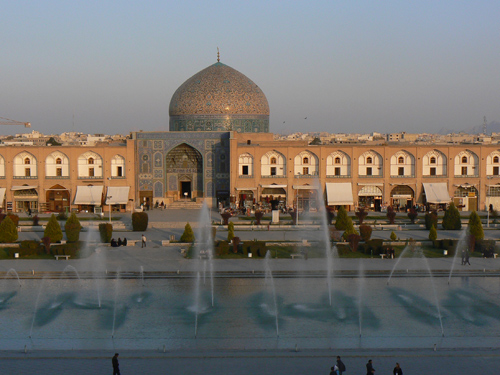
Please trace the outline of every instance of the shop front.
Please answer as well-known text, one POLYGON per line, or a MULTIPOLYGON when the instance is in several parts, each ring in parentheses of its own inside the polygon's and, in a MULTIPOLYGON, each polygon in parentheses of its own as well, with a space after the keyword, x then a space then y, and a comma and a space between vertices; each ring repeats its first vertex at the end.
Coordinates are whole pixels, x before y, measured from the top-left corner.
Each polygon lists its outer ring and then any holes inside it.
POLYGON ((292 186, 295 191, 295 204, 300 211, 317 211, 318 207, 318 191, 315 187, 308 185, 294 185, 292 186))
POLYGON ((414 204, 414 193, 413 189, 406 185, 396 185, 391 191, 391 204, 395 211, 399 211, 404 212, 409 210, 414 204))
POLYGON ((260 196, 260 205, 265 209, 278 209, 283 208, 286 204, 287 200, 286 191, 287 185, 270 184, 272 185, 261 185, 262 190, 260 196))
POLYGON ((465 185, 460 185, 456 187, 454 194, 453 201, 455 205, 459 211, 478 211, 478 192, 475 186, 467 184, 463 184, 465 185))
POLYGON ((78 212, 85 212, 102 213, 102 202, 103 186, 94 186, 91 185, 87 186, 77 186, 77 190, 73 204, 78 206, 78 212))
POLYGON ((39 199, 37 190, 37 186, 31 186, 25 185, 23 186, 14 186, 10 189, 13 191, 14 207, 15 212, 19 213, 23 212, 27 212, 31 209, 31 212, 38 212, 38 205, 39 199))
POLYGON ((384 185, 365 185, 358 191, 358 196, 359 206, 372 211, 380 212, 382 207, 383 199, 383 193, 381 187, 384 185))

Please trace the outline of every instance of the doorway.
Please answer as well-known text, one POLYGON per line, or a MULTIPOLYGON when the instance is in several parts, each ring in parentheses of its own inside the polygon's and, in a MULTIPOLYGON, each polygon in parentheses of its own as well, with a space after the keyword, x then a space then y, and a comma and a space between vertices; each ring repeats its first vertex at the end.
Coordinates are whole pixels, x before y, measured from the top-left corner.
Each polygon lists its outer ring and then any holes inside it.
POLYGON ((181 199, 190 199, 191 197, 191 181, 181 181, 181 199))

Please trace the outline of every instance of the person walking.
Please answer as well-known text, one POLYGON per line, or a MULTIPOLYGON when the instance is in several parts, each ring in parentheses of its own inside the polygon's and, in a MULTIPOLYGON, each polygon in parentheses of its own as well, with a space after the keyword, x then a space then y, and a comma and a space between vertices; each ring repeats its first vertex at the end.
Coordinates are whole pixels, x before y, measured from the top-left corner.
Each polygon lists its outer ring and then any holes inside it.
POLYGON ((470 260, 470 253, 469 249, 466 249, 465 256, 464 266, 466 264, 471 265, 469 258, 470 260))
POLYGON ((337 365, 338 369, 339 375, 343 375, 341 374, 346 371, 346 368, 343 362, 342 361, 340 356, 337 356, 336 367, 337 365))
POLYGON ((393 375, 403 375, 403 372, 399 364, 400 363, 396 363, 396 365, 394 369, 393 370, 393 375))
POLYGON ((118 359, 119 353, 114 353, 116 354, 112 357, 113 375, 120 375, 119 364, 118 359))
POLYGON ((146 247, 147 247, 146 238, 144 234, 142 234, 141 239, 141 248, 146 247))
POLYGON ((370 359, 366 365, 367 373, 367 375, 373 375, 375 373, 375 369, 374 369, 372 364, 372 360, 370 359))

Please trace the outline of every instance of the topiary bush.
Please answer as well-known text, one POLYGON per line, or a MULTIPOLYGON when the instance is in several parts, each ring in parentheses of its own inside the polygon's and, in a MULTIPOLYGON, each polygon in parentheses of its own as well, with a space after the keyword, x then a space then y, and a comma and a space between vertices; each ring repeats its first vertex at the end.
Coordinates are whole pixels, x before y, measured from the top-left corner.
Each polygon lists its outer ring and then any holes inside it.
POLYGON ((394 224, 395 222, 395 221, 396 214, 392 206, 388 206, 387 210, 387 214, 386 215, 389 221, 389 224, 394 224))
POLYGON ((348 235, 347 239, 349 243, 350 247, 353 252, 356 252, 361 238, 358 234, 355 234, 353 233, 348 235))
POLYGON ((414 224, 417 217, 418 217, 418 213, 417 212, 414 208, 410 208, 409 212, 407 214, 411 222, 411 224, 414 224))
POLYGON ((59 242, 62 240, 63 236, 62 230, 60 225, 55 215, 53 214, 52 214, 48 222, 44 232, 44 237, 49 237, 52 244, 53 243, 59 242))
POLYGON ((234 230, 234 223, 232 222, 230 222, 228 226, 228 232, 227 241, 229 242, 235 237, 234 230))
POLYGON ((368 225, 360 225, 359 229, 361 238, 366 242, 370 240, 372 233, 372 227, 368 225))
POLYGON ((393 241, 396 241, 397 240, 397 236, 393 230, 390 235, 390 239, 393 241))
POLYGON ((369 213, 365 211, 365 208, 361 207, 360 207, 356 213, 355 211, 355 214, 359 221, 359 225, 362 225, 364 220, 368 214, 369 213))
POLYGON ((350 222, 352 227, 352 221, 349 217, 347 213, 347 212, 343 206, 340 206, 340 207, 337 214, 337 218, 335 224, 335 228, 338 230, 347 230, 349 226, 349 222, 350 222))
POLYGON ((100 239, 102 243, 110 243, 110 242, 112 238, 113 228, 112 224, 106 223, 100 223, 99 226, 100 239))
POLYGON ((8 213, 7 216, 12 220, 16 227, 18 226, 19 222, 19 216, 11 213, 8 213))
POLYGON ((9 216, 8 216, 4 218, 0 224, 0 242, 3 243, 11 243, 17 241, 18 237, 17 227, 16 226, 9 216))
POLYGON ((473 236, 476 242, 483 239, 484 237, 484 232, 482 224, 479 215, 475 212, 477 211, 472 211, 469 218, 468 231, 471 236, 473 236))
POLYGON ((218 241, 215 248, 215 252, 217 256, 223 256, 228 255, 230 246, 229 247, 229 243, 226 241, 218 241))
POLYGON ((65 229, 66 235, 68 242, 75 242, 79 241, 79 238, 82 227, 75 213, 72 213, 70 217, 68 219, 65 224, 65 229))
POLYGON ((193 231, 189 223, 189 222, 185 225, 185 229, 180 239, 180 242, 191 243, 193 243, 195 240, 195 236, 193 231))
POLYGON ((32 223, 33 221, 32 225, 34 226, 38 226, 40 225, 39 223, 39 219, 38 215, 34 215, 32 219, 32 223))
POLYGON ((229 212, 223 212, 221 215, 221 216, 223 220, 223 225, 228 225, 229 218, 233 215, 229 212))
POLYGON ((445 212, 442 223, 443 229, 448 230, 460 230, 462 225, 461 222, 460 214, 458 210, 455 206, 452 202, 445 212))
POLYGON ((132 223, 133 231, 139 231, 143 232, 147 230, 148 224, 148 214, 145 212, 134 212, 132 215, 132 223))
POLYGON ((437 240, 437 231, 435 226, 433 224, 429 232, 429 237, 428 235, 429 240, 433 241, 437 240))

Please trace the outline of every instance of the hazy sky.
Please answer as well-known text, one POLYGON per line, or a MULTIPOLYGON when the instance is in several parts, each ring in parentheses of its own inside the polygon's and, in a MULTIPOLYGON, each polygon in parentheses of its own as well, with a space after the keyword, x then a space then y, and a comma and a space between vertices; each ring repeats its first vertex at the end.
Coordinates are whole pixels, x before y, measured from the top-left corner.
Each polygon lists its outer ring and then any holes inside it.
MULTIPOLYGON (((216 61, 216 48, 220 48, 222 62, 245 74, 262 88, 271 106, 271 132, 316 131, 343 132, 434 132, 443 127, 459 130, 482 124, 484 115, 490 121, 500 121, 500 1, 435 1, 379 1, 293 1, 178 1, 112 1, 98 0, 24 1, 0 0, 1 17, 0 28, 0 117, 32 122, 32 128, 47 134, 73 130, 91 133, 125 134, 135 130, 168 130, 168 106, 173 93, 185 80, 216 61)), ((25 128, 4 126, 0 130, 3 134, 21 132, 25 128)))

